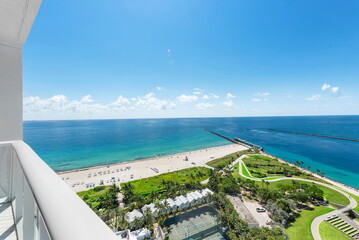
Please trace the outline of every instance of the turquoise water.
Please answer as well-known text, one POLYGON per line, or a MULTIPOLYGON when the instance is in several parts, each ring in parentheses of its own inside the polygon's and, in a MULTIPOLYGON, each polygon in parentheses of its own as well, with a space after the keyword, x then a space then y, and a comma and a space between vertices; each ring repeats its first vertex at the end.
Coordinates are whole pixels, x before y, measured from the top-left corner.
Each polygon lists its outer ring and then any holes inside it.
POLYGON ((313 117, 259 117, 237 118, 203 118, 181 119, 148 119, 126 120, 94 120, 72 121, 24 121, 24 139, 39 155, 48 165, 56 171, 63 171, 153 157, 157 155, 165 155, 228 144, 225 140, 203 130, 204 127, 230 137, 239 137, 264 147, 265 151, 291 162, 303 161, 305 167, 310 165, 312 170, 320 169, 328 177, 359 189, 359 143, 269 131, 268 128, 348 138, 359 139, 359 116, 317 116, 313 117))

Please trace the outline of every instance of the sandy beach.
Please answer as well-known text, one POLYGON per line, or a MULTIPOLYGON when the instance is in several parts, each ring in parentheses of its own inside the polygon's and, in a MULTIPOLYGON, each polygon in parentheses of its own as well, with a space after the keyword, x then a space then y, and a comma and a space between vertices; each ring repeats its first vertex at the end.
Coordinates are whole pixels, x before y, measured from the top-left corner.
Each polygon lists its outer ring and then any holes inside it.
POLYGON ((94 186, 99 186, 102 179, 104 185, 108 185, 112 184, 111 179, 115 178, 115 183, 117 184, 143 178, 151 177, 160 174, 197 166, 204 166, 205 163, 213 159, 222 157, 231 153, 247 149, 247 147, 236 144, 227 145, 188 152, 148 159, 132 161, 109 165, 94 167, 90 168, 59 173, 57 174, 76 192, 82 191, 88 189, 86 185, 90 183, 94 184, 94 186), (187 156, 188 161, 185 160, 187 156), (157 168, 158 174, 156 171, 157 168))

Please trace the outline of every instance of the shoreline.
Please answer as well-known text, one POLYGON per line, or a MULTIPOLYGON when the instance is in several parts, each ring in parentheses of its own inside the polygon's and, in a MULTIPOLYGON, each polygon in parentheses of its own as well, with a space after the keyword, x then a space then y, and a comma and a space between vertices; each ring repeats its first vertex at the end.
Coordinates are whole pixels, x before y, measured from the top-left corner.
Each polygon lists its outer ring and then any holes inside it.
POLYGON ((193 167, 202 167, 206 166, 206 163, 214 159, 219 158, 232 153, 247 149, 247 147, 237 144, 229 144, 216 147, 206 148, 198 150, 151 158, 103 165, 68 171, 60 172, 56 173, 76 192, 87 190, 95 186, 99 186, 102 179, 103 181, 103 185, 110 185, 114 183, 118 184, 143 178, 152 177, 161 174, 180 170, 193 167), (86 184, 92 184, 91 187, 87 187, 86 184), (113 177, 115 180, 113 183, 113 177))
POLYGON ((76 169, 71 170, 59 171, 55 171, 56 174, 61 175, 63 174, 77 172, 87 170, 91 170, 102 167, 108 166, 112 166, 122 164, 137 162, 155 160, 159 158, 166 157, 168 157, 182 154, 189 153, 199 151, 207 149, 212 149, 226 146, 231 145, 236 145, 232 143, 228 143, 230 144, 226 144, 213 147, 203 148, 196 150, 189 151, 176 153, 173 154, 163 155, 156 157, 145 158, 129 160, 121 162, 111 163, 92 166, 76 169))

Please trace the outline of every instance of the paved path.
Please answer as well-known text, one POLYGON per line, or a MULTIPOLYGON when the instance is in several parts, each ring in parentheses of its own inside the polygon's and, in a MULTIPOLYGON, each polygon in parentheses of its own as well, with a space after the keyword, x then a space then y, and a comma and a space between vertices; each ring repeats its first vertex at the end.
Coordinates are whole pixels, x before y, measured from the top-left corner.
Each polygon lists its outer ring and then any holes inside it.
MULTIPOLYGON (((280 178, 265 180, 269 182, 279 181, 287 179, 292 180, 296 180, 310 182, 318 184, 327 187, 336 191, 342 194, 348 198, 350 202, 350 204, 344 208, 332 211, 332 212, 316 217, 313 221, 311 225, 311 231, 314 238, 314 240, 321 240, 319 232, 319 224, 329 216, 335 214, 337 215, 354 208, 357 206, 357 202, 348 194, 330 185, 324 183, 306 179, 287 177, 278 177, 280 178)), ((242 177, 257 181, 262 181, 262 179, 252 177, 250 173, 242 160, 247 155, 243 155, 235 161, 232 165, 232 166, 238 162, 239 164, 239 173, 242 177), (251 177, 246 177, 248 176, 243 175, 242 168, 243 165, 246 168, 248 172, 251 177)))

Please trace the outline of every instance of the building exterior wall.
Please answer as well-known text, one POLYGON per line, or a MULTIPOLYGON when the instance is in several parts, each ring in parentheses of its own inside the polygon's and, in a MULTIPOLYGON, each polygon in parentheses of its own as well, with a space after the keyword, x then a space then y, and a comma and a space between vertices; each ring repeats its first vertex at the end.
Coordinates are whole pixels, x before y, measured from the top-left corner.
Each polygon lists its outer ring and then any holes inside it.
POLYGON ((22 68, 22 48, 13 47, 0 43, 0 141, 23 140, 22 113, 22 68))

